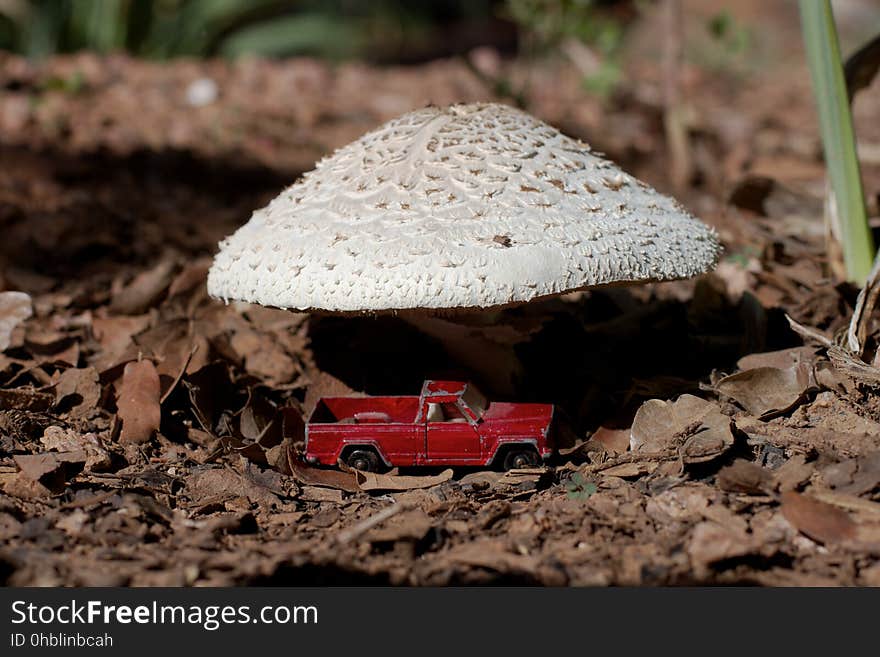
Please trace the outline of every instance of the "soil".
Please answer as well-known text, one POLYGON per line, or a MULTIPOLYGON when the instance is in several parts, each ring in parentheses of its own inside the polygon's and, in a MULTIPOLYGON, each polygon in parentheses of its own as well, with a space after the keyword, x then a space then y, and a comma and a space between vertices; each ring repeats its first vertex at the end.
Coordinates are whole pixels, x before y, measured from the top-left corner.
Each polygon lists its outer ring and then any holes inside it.
MULTIPOLYGON (((0 306, 0 338, 9 333, 0 361, 0 577, 6 585, 528 584, 551 585, 880 585, 880 370, 876 369, 877 326, 870 322, 866 350, 855 357, 833 340, 849 323, 859 290, 834 278, 821 220, 825 178, 808 80, 792 36, 773 29, 792 17, 765 26, 773 57, 756 48, 748 76, 728 61, 687 65, 683 75, 692 171, 679 189, 671 182, 663 133, 662 76, 649 38, 635 40, 625 82, 609 100, 588 95, 568 61, 505 59, 490 51, 409 67, 332 66, 312 60, 154 63, 84 54, 35 63, 0 55, 0 290, 25 292, 29 302, 6 296, 0 306), (671 194, 719 231, 727 251, 716 272, 693 281, 599 290, 505 310, 493 318, 452 318, 486 346, 479 361, 451 357, 441 345, 401 318, 311 316, 209 299, 204 278, 217 243, 323 155, 389 118, 423 104, 491 99, 522 103, 529 111, 603 150, 627 170, 671 194), (504 473, 465 469, 392 472, 377 478, 302 464, 303 419, 321 395, 339 392, 412 394, 426 377, 475 379, 491 398, 554 402, 559 410, 560 455, 546 467, 504 473), (187 91, 205 78, 219 91, 206 102, 187 91), (805 340, 785 316, 818 334, 805 340)), ((876 83, 855 101, 870 213, 876 217, 880 161, 871 159, 880 138, 875 117, 880 93, 876 83)))

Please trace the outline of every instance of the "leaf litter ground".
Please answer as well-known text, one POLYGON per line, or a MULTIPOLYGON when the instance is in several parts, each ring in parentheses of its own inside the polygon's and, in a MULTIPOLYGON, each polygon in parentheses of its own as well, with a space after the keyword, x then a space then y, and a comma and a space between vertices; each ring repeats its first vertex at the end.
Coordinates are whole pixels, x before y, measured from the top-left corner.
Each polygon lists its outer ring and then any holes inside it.
MULTIPOLYGON (((9 585, 503 584, 580 585, 744 584, 785 585, 880 584, 880 378, 870 359, 878 338, 870 323, 864 359, 847 358, 820 341, 801 340, 784 315, 829 337, 847 326, 859 291, 823 278, 824 250, 813 197, 802 179, 821 185, 821 165, 800 152, 811 119, 779 118, 772 99, 754 104, 745 90, 729 101, 761 135, 743 156, 709 119, 694 135, 701 179, 681 194, 685 202, 720 230, 728 252, 717 273, 697 281, 595 292, 507 310, 501 322, 462 328, 490 347, 485 363, 458 362, 425 333, 394 317, 350 318, 310 316, 239 304, 227 306, 207 298, 204 278, 216 243, 323 153, 398 112, 421 103, 428 87, 435 102, 488 99, 491 92, 462 64, 444 61, 413 70, 329 69, 317 62, 155 65, 83 55, 36 66, 8 57, 2 67, 0 202, 2 286, 31 296, 32 315, 15 295, 0 300, 0 442, 0 573, 9 585), (299 460, 305 416, 321 395, 343 392, 412 393, 426 376, 475 378, 493 397, 555 402, 560 410, 561 455, 547 467, 506 473, 476 470, 416 470, 375 475, 308 467, 299 460), (199 76, 213 76, 226 92, 214 107, 182 111, 173 95, 199 76), (46 91, 48 79, 84 70, 84 89, 72 95, 46 91), (784 166, 771 181, 762 172, 785 157, 800 164, 787 179, 784 166), (136 126, 126 116, 135 87, 146 98, 136 126), (295 114, 286 113, 290 80, 301 86, 295 114), (256 102, 245 92, 255 86, 269 90, 256 102), (341 96, 363 104, 342 109, 341 96), (359 84, 385 93, 355 93, 359 84)), ((586 139, 605 120, 621 127, 604 149, 639 175, 663 187, 664 165, 655 104, 624 94, 610 109, 582 95, 565 73, 548 70, 531 110, 586 139)), ((723 105, 716 95, 706 94, 707 107, 723 105)))

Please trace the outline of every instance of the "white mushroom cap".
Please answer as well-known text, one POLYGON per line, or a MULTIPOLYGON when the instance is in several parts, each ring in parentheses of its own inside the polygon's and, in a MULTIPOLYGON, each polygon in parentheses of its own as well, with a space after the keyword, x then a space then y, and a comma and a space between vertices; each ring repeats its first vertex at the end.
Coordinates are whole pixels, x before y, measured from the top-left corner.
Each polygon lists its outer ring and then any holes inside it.
POLYGON ((496 307, 600 285, 684 279, 707 271, 715 265, 721 249, 714 231, 687 213, 682 207, 590 151, 589 147, 524 112, 497 103, 422 108, 391 121, 327 157, 223 242, 207 279, 211 296, 284 308, 340 312, 496 307))

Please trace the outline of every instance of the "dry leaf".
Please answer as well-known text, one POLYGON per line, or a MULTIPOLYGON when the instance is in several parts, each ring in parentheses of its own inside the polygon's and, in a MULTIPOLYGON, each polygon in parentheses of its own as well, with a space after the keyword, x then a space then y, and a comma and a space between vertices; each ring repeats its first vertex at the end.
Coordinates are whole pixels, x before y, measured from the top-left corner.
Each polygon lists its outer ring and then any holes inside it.
POLYGON ((880 451, 873 451, 855 458, 842 461, 825 467, 822 471, 822 477, 827 484, 839 492, 855 495, 861 495, 875 490, 880 484, 880 451))
POLYGON ((14 409, 33 412, 47 411, 54 404, 55 397, 51 394, 42 392, 26 387, 20 388, 0 389, 0 408, 7 409, 14 409))
POLYGON ((12 291, 0 292, 0 352, 5 351, 10 345, 13 330, 22 322, 32 316, 32 304, 31 297, 24 292, 12 291))
POLYGON ((299 498, 306 501, 319 502, 329 502, 339 504, 343 503, 343 492, 341 489, 329 488, 318 486, 304 485, 300 494, 299 498))
POLYGON ((109 309, 116 314, 129 315, 135 315, 145 311, 156 302, 170 284, 174 275, 175 263, 169 259, 164 259, 151 269, 138 274, 130 283, 114 294, 109 309))
POLYGON ((810 365, 803 363, 784 369, 769 367, 761 367, 734 374, 723 378, 716 385, 716 391, 720 394, 733 399, 750 413, 761 418, 766 418, 775 414, 785 413, 795 407, 804 397, 807 391, 815 386, 810 365))
POLYGON ((851 539, 856 536, 856 526, 847 513, 838 508, 807 495, 791 491, 782 494, 782 514, 796 529, 814 540, 823 543, 837 543, 851 539))
POLYGON ((593 433, 590 439, 599 443, 609 451, 613 453, 622 454, 628 451, 630 446, 630 429, 612 429, 602 426, 593 433))
POLYGON ((433 524, 429 516, 420 509, 409 509, 396 514, 376 528, 369 530, 364 536, 366 540, 372 543, 389 543, 403 540, 410 541, 418 541, 425 537, 433 524))
POLYGON ((321 469, 310 466, 297 459, 290 459, 291 474, 298 482, 308 486, 324 486, 350 492, 357 492, 361 490, 353 473, 321 469))
POLYGON ((270 508, 280 506, 279 494, 285 495, 285 491, 270 488, 229 468, 209 468, 195 471, 185 479, 185 492, 195 505, 218 504, 239 497, 245 497, 251 502, 265 508, 270 508))
POLYGON ((138 444, 148 441, 159 428, 161 420, 160 393, 160 380, 154 365, 150 360, 127 363, 125 367, 117 398, 118 416, 122 421, 120 442, 124 444, 138 444))
POLYGON ((96 316, 92 321, 92 332, 96 340, 100 343, 101 349, 92 363, 97 370, 102 373, 119 366, 126 362, 137 359, 138 351, 133 342, 133 336, 147 329, 150 322, 149 314, 133 317, 122 316, 105 318, 96 316))
POLYGON ((795 455, 776 469, 773 474, 775 482, 775 486, 783 493, 798 488, 809 480, 814 470, 813 466, 806 464, 804 455, 795 455))
POLYGON ((195 262, 185 265, 181 271, 171 282, 168 288, 168 298, 172 298, 176 296, 190 291, 197 286, 205 284, 211 261, 207 259, 202 259, 195 262))
POLYGON ((854 356, 862 358, 865 347, 865 343, 868 336, 873 311, 880 296, 880 258, 874 264, 857 298, 856 304, 850 322, 847 333, 847 347, 854 356))
POLYGON ((277 340, 267 334, 248 329, 236 331, 230 343, 233 349, 238 353, 248 372, 272 385, 280 385, 292 381, 300 371, 298 364, 286 353, 277 340))
POLYGON ((453 469, 447 469, 437 475, 429 476, 399 476, 358 471, 354 472, 358 486, 361 490, 368 491, 382 490, 399 491, 427 488, 449 481, 453 475, 453 469))
POLYGON ((781 350, 749 354, 737 360, 737 368, 743 371, 766 367, 786 369, 804 362, 810 363, 815 355, 815 348, 807 346, 800 346, 781 350))
POLYGON ((513 332, 510 328, 502 327, 505 341, 499 341, 493 337, 493 327, 486 328, 471 326, 449 319, 419 314, 406 314, 404 319, 424 333, 440 341, 446 351, 459 362, 465 363, 495 390, 508 395, 514 392, 513 382, 521 379, 523 375, 523 368, 515 348, 516 343, 528 340, 528 333, 514 334, 513 339, 508 334, 513 332))
POLYGON ((682 395, 673 404, 657 399, 648 400, 639 408, 633 421, 630 446, 632 450, 648 453, 676 451, 680 453, 685 463, 698 463, 714 458, 728 449, 733 443, 733 436, 730 429, 730 418, 721 413, 715 404, 691 395, 682 395))
POLYGON ((94 367, 68 369, 62 373, 55 387, 56 398, 55 402, 56 410, 67 411, 70 416, 75 418, 87 416, 95 410, 101 395, 101 388, 98 371, 94 367))
POLYGON ((52 493, 57 493, 63 490, 67 479, 72 473, 67 470, 67 465, 71 464, 75 470, 79 470, 87 458, 85 451, 76 451, 74 452, 48 452, 30 455, 15 455, 13 459, 24 477, 32 482, 40 484, 52 493))
POLYGON ((752 462, 737 458, 734 463, 721 469, 717 475, 717 484, 723 490, 733 492, 749 494, 758 494, 767 493, 772 485, 773 477, 770 471, 752 462))
POLYGON ((633 462, 631 463, 626 463, 611 467, 601 471, 601 475, 626 478, 639 476, 653 472, 657 469, 659 463, 653 462, 633 462))
POLYGON ((311 383, 307 389, 305 399, 303 403, 303 413, 306 418, 315 408, 320 398, 324 397, 339 396, 354 396, 362 394, 355 391, 340 380, 328 373, 321 371, 322 372, 310 373, 311 383))
POLYGON ((754 548, 752 542, 746 532, 736 528, 709 521, 705 521, 698 524, 693 530, 687 549, 688 554, 697 569, 705 570, 711 564, 727 559, 743 556, 752 552, 754 548))
POLYGON ((46 449, 61 452, 86 452, 85 466, 86 470, 99 470, 107 468, 111 465, 111 457, 109 453, 101 444, 98 438, 94 433, 80 434, 72 430, 53 425, 46 428, 40 441, 46 449))

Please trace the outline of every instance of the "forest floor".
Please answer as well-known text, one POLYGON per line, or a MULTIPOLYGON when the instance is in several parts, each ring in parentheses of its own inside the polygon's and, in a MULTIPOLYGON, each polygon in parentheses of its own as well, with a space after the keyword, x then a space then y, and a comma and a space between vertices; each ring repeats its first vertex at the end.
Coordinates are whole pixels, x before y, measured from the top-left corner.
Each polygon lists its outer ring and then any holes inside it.
MULTIPOLYGON (((8 585, 509 584, 574 585, 758 584, 763 585, 880 585, 880 373, 872 359, 878 340, 871 324, 864 362, 819 339, 804 343, 785 315, 831 339, 849 324, 858 290, 829 276, 822 213, 825 178, 808 77, 795 48, 771 54, 780 65, 720 59, 684 70, 690 174, 677 190, 671 182, 663 132, 662 75, 658 58, 633 56, 624 84, 604 102, 586 93, 571 64, 551 60, 525 65, 484 49, 471 57, 402 68, 330 65, 310 60, 154 63, 84 54, 35 63, 0 55, 0 288, 30 294, 34 315, 18 321, 13 303, 0 308, 0 327, 10 335, 0 363, 0 580, 8 585), (324 154, 404 111, 429 103, 513 99, 495 93, 512 88, 529 111, 603 151, 625 169, 680 200, 719 231, 726 251, 717 271, 698 280, 583 293, 503 311, 499 326, 469 328, 500 362, 455 362, 440 345, 397 318, 313 316, 211 300, 204 281, 216 244, 324 154), (490 397, 554 402, 568 443, 549 467, 509 473, 474 470, 396 472, 366 483, 352 473, 306 467, 300 460, 304 417, 322 394, 343 391, 414 394, 425 377, 475 378, 490 397), (516 371, 508 390, 493 371, 516 371)), ((859 96, 855 107, 871 215, 878 216, 880 125, 875 119, 880 95, 877 83, 859 96)), ((772 43, 788 43, 779 26, 772 43)))

